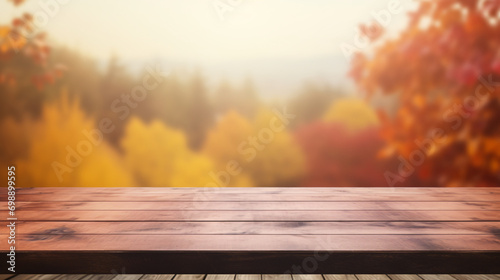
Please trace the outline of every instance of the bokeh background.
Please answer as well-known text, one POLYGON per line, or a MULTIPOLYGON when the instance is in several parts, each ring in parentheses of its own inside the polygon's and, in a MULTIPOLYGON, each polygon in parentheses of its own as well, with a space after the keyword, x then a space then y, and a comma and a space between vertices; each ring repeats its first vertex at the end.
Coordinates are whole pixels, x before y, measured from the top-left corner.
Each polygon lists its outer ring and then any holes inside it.
POLYGON ((500 26, 499 22, 500 0, 449 0, 433 1, 387 0, 346 2, 319 0, 314 1, 254 0, 164 1, 0 0, 0 166, 16 166, 16 185, 20 187, 388 187, 471 187, 500 186, 500 26))

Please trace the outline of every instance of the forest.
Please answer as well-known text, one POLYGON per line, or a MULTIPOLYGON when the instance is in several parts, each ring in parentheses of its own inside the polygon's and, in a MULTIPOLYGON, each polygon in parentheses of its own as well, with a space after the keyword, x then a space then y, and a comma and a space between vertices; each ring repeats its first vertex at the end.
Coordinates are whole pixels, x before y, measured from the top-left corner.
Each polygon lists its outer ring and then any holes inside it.
MULTIPOLYGON (((93 58, 69 47, 49 41, 48 34, 33 31, 33 17, 28 14, 0 24, 0 128, 2 132, 0 162, 3 168, 15 165, 19 187, 391 187, 427 186, 438 187, 476 187, 497 186, 500 182, 500 31, 499 17, 500 1, 420 1, 417 10, 408 15, 409 24, 396 38, 386 38, 382 27, 375 21, 360 25, 364 36, 374 42, 372 50, 353 53, 349 75, 356 84, 356 91, 307 80, 286 98, 273 100, 263 98, 251 77, 236 82, 222 79, 211 85, 202 69, 162 72, 157 65, 145 65, 142 71, 135 74, 123 65, 120 57, 112 56, 103 67, 93 58)), ((22 1, 12 1, 14 5, 22 5, 22 1)))

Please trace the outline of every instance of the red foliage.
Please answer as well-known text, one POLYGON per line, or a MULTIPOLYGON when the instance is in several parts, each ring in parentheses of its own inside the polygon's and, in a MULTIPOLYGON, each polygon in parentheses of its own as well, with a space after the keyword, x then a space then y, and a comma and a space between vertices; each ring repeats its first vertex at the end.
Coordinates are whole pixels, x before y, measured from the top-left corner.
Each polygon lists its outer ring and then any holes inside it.
POLYGON ((382 123, 383 137, 398 155, 406 157, 416 149, 415 141, 428 138, 428 134, 437 129, 442 131, 447 140, 435 145, 433 152, 426 155, 428 159, 425 163, 427 179, 445 186, 472 186, 499 185, 500 178, 500 108, 500 0, 444 0, 438 1, 424 0, 419 3, 418 9, 410 14, 410 22, 405 30, 399 36, 376 45, 371 52, 357 54, 352 62, 350 74, 363 91, 370 95, 381 93, 397 96, 400 105, 393 118, 387 118, 382 123))
MULTIPOLYGON (((0 61, 8 61, 16 59, 22 63, 28 61, 37 67, 37 73, 24 73, 24 69, 0 69, 0 84, 8 84, 12 86, 17 84, 18 80, 28 77, 34 86, 41 90, 45 85, 54 83, 55 79, 61 76, 63 71, 65 71, 65 67, 59 66, 52 68, 47 65, 48 58, 50 54, 50 48, 46 42, 46 37, 45 33, 37 31, 34 24, 34 20, 32 14, 24 13, 22 16, 14 18, 9 26, 0 26, 0 61)), ((15 6, 22 4, 25 0, 11 0, 15 6)))
POLYGON ((377 128, 371 128, 355 133, 351 132, 341 124, 337 123, 327 123, 317 122, 301 127, 296 133, 297 140, 302 147, 306 156, 308 165, 308 174, 303 185, 307 187, 383 187, 387 186, 384 176, 384 171, 388 170, 388 161, 385 160, 381 161, 377 159, 377 152, 383 147, 383 140, 379 137, 377 128))

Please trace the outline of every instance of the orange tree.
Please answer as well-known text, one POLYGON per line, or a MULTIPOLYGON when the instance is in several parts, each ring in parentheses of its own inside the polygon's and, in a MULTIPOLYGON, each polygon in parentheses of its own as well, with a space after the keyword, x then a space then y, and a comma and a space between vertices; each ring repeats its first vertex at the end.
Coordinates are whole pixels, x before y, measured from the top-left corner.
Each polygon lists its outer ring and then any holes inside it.
MULTIPOLYGON (((32 15, 26 12, 22 16, 14 18, 9 25, 0 25, 0 85, 6 85, 11 87, 15 87, 20 83, 28 82, 40 89, 47 83, 52 83, 54 79, 61 75, 65 67, 59 66, 53 69, 47 68, 47 61, 50 49, 45 40, 45 33, 39 31, 35 23, 32 15)), ((9 0, 16 6, 21 5, 25 0, 9 0)))
POLYGON ((418 8, 409 14, 409 25, 394 39, 384 39, 379 25, 362 26, 361 31, 373 41, 377 41, 370 53, 358 53, 354 55, 350 73, 360 87, 369 96, 381 93, 395 96, 400 104, 393 114, 380 113, 383 125, 382 134, 389 144, 379 155, 397 157, 400 163, 385 172, 387 183, 392 186, 400 184, 415 171, 422 179, 444 186, 498 186, 500 182, 500 109, 500 0, 447 0, 435 1, 425 0, 419 2, 418 8))

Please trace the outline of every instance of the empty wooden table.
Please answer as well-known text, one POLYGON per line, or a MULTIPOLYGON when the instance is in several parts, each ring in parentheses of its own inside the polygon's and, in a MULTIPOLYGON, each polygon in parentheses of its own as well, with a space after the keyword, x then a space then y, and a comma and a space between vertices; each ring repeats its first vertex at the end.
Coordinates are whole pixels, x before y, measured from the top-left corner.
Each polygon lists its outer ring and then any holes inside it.
MULTIPOLYGON (((500 273, 500 188, 216 188, 29 188, 16 191, 15 230, 16 273, 111 273, 124 270, 128 273, 201 273, 234 274, 239 273, 307 274, 382 273, 500 273)), ((7 206, 4 202, 0 232, 1 263, 5 264, 9 249, 8 238, 10 233, 7 206)), ((0 195, 3 202, 7 200, 6 188, 0 195)))

